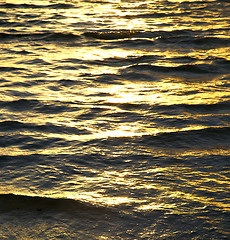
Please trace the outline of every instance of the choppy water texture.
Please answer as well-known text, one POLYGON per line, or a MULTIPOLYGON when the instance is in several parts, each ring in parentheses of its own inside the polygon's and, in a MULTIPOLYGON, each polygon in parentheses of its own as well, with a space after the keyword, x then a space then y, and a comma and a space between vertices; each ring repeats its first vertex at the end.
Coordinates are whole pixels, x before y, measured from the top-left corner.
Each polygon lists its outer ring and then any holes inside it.
POLYGON ((194 239, 230 239, 229 210, 230 100, 230 1, 209 0, 205 1, 182 0, 130 1, 101 0, 75 1, 19 1, 8 0, 0 2, 0 154, 0 239, 194 239))

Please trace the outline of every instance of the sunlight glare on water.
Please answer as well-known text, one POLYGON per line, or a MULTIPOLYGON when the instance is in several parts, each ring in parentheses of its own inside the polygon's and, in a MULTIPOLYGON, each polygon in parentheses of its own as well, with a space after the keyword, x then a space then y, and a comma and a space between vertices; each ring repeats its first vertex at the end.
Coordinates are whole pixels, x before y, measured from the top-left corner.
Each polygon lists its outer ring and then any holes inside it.
POLYGON ((228 1, 171 0, 141 1, 134 0, 70 1, 18 1, 8 0, 0 5, 0 45, 1 49, 0 80, 0 170, 2 180, 0 187, 0 222, 4 223, 0 230, 0 239, 27 239, 39 237, 45 239, 163 239, 206 239, 211 240, 228 239, 227 223, 230 209, 227 195, 229 191, 229 106, 230 52, 229 5, 228 1), (30 229, 28 233, 19 229, 30 229))

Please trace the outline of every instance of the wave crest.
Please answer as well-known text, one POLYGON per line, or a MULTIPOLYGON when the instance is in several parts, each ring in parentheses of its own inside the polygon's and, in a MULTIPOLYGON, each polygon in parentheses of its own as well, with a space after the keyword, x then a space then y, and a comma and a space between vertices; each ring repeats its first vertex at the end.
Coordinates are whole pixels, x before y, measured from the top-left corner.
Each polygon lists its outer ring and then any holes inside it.
POLYGON ((118 39, 129 38, 135 36, 141 32, 142 31, 136 30, 114 30, 110 31, 92 31, 86 32, 83 34, 87 37, 95 38, 100 39, 109 40, 118 39))

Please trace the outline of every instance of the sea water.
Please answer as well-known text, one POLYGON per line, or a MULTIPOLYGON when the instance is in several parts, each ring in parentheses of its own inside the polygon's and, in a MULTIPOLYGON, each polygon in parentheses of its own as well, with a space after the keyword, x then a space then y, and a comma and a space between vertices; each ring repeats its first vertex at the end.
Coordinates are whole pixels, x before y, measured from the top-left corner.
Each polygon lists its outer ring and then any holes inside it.
POLYGON ((229 211, 230 107, 230 3, 226 0, 157 0, 153 1, 121 0, 49 0, 6 0, 0 2, 0 195, 0 239, 178 239, 230 239, 229 211))

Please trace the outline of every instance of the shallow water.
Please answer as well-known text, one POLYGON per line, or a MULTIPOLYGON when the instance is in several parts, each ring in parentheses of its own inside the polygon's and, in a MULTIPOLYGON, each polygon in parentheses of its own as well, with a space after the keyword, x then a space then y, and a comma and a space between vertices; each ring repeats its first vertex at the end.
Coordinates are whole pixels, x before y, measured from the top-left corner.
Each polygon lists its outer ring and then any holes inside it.
POLYGON ((219 239, 229 239, 229 205, 230 87, 230 5, 229 1, 163 1, 83 1, 9 1, 0 2, 0 44, 1 48, 0 81, 0 227, 0 239, 219 239))

